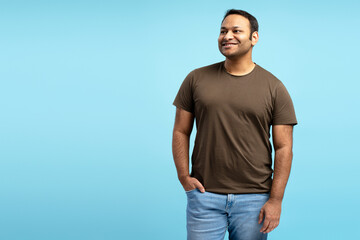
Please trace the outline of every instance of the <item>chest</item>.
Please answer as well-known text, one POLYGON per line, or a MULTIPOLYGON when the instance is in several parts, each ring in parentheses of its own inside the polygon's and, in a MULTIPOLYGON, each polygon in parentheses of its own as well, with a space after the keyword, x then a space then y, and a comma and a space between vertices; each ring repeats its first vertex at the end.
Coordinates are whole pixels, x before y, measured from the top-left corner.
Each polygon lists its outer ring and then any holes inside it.
POLYGON ((217 79, 210 79, 212 80, 202 81, 198 83, 193 94, 195 105, 195 110, 199 113, 205 114, 208 113, 215 113, 219 114, 224 113, 247 118, 268 119, 271 117, 272 108, 273 104, 272 105, 271 89, 260 81, 250 79, 246 81, 241 81, 217 79))

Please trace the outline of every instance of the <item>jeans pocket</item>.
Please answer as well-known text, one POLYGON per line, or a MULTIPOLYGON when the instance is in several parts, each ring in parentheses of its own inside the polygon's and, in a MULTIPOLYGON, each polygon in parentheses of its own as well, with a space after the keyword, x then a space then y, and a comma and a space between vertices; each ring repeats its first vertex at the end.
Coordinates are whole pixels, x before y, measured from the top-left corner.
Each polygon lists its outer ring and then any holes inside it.
POLYGON ((191 190, 186 191, 184 192, 188 193, 192 192, 198 189, 196 188, 191 190))

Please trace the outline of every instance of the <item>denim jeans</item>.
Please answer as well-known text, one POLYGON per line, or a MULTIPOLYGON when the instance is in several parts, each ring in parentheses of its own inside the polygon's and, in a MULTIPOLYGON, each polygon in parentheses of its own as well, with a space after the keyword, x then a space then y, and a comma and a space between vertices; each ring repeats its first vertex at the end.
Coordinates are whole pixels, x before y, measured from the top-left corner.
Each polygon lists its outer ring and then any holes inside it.
POLYGON ((269 193, 243 194, 219 194, 206 191, 202 194, 198 188, 186 192, 187 198, 186 218, 187 236, 187 240, 223 240, 227 229, 229 232, 229 240, 267 240, 267 233, 260 232, 264 219, 262 220, 261 224, 258 223, 260 211, 262 207, 267 201, 270 195, 269 193))

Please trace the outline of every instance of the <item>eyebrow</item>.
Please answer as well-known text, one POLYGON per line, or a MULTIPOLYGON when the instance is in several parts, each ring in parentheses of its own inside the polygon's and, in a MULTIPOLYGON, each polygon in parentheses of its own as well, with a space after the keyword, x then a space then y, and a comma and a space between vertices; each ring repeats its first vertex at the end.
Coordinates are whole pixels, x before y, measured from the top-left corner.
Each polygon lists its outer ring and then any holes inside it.
MULTIPOLYGON (((242 27, 236 26, 231 27, 234 28, 240 28, 242 27)), ((221 27, 221 29, 226 29, 226 27, 221 27)))

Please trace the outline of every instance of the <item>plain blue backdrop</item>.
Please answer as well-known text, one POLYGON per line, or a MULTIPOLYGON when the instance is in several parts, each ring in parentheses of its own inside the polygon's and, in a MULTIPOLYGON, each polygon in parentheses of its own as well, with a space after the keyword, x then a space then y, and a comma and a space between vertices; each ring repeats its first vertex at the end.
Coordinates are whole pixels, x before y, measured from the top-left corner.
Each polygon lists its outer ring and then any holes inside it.
MULTIPOLYGON (((358 231, 360 192, 358 184, 359 159, 359 60, 359 3, 355 1, 209 1, 196 1, 0 1, 0 240, 41 240, 186 239, 186 195, 177 177, 171 149, 172 133, 176 108, 171 104, 185 76, 193 69, 224 60, 217 47, 217 42, 221 21, 227 9, 234 8, 246 10, 255 16, 259 23, 259 41, 253 51, 253 61, 270 71, 284 83, 293 100, 299 125, 294 128, 294 155, 292 169, 283 202, 280 225, 269 235, 269 239, 283 240, 324 239, 360 239, 358 231)), ((191 152, 196 131, 195 126, 191 139, 191 152)))

